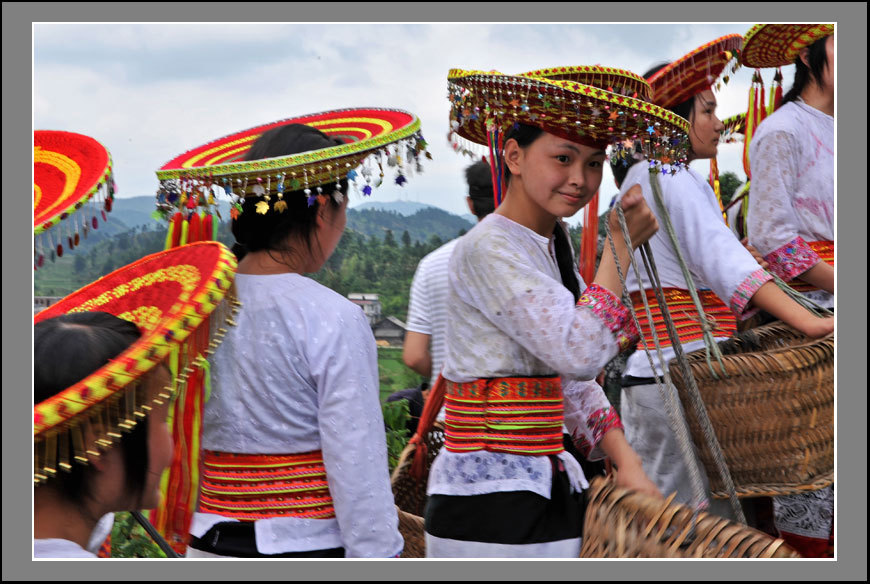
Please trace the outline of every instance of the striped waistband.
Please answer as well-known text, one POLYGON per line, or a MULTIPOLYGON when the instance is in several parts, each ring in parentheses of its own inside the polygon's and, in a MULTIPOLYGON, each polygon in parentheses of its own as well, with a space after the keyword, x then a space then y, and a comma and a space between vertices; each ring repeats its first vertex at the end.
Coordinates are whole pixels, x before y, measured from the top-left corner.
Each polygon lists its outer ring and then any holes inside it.
MULTIPOLYGON (((806 243, 813 251, 819 255, 822 260, 833 267, 834 265, 834 258, 835 246, 833 241, 811 241, 806 243)), ((820 289, 797 278, 793 278, 789 283, 792 288, 802 293, 819 290, 820 289)))
POLYGON ((445 448, 452 452, 471 452, 480 450, 525 455, 542 455, 557 454, 563 451, 562 435, 563 409, 561 382, 558 377, 537 378, 506 378, 479 379, 472 382, 460 383, 446 381, 445 394, 445 448))
MULTIPOLYGON (((703 331, 697 310, 687 290, 673 288, 663 288, 663 295, 672 318, 681 343, 703 339, 703 331)), ((698 293, 705 315, 713 327, 713 335, 717 337, 730 337, 736 333, 737 325, 736 315, 711 291, 703 290, 698 293)), ((654 290, 645 290, 652 317, 652 322, 662 347, 668 347, 672 345, 668 335, 663 315, 654 290)), ((631 298, 641 326, 641 334, 648 347, 654 347, 652 332, 640 292, 631 292, 631 298)), ((637 348, 641 349, 643 345, 639 343, 637 348)))
POLYGON ((329 488, 321 451, 287 455, 265 455, 241 454, 205 451, 204 456, 199 508, 200 512, 217 514, 242 521, 250 521, 278 517, 292 517, 314 519, 323 519, 336 517, 329 488))

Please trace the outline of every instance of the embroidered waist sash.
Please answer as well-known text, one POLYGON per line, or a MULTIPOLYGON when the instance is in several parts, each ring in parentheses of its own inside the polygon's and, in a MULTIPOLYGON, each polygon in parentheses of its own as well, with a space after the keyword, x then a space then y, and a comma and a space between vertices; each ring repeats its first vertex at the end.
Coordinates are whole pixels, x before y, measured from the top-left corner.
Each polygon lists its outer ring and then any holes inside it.
POLYGON ((264 455, 240 454, 205 451, 200 495, 199 512, 218 514, 243 521, 280 517, 292 517, 314 519, 323 519, 336 517, 330 493, 321 451, 287 455, 264 455))
MULTIPOLYGON (((675 288, 663 288, 663 295, 672 318, 680 341, 684 343, 704 338, 699 315, 688 291, 675 288)), ((707 318, 713 328, 713 335, 717 337, 729 337, 736 333, 737 316, 710 290, 699 290, 698 295, 707 318)), ((654 290, 644 290, 651 310, 654 325, 661 347, 668 347, 672 344, 668 335, 661 308, 658 303, 654 290)), ((639 292, 632 292, 630 295, 641 326, 641 333, 649 348, 654 348, 654 344, 650 324, 647 317, 642 298, 639 292)), ((643 345, 639 343, 637 348, 642 349, 643 345)))
POLYGON ((562 389, 559 377, 541 378, 517 378, 480 379, 465 383, 446 381, 445 394, 445 448, 452 452, 469 452, 482 450, 524 455, 542 455, 557 454, 563 451, 562 435, 563 415, 562 389))
MULTIPOLYGON (((834 265, 834 255, 835 247, 833 241, 812 241, 806 243, 813 251, 819 255, 822 260, 833 267, 834 265)), ((820 289, 797 278, 793 278, 789 283, 792 288, 803 293, 820 289)))

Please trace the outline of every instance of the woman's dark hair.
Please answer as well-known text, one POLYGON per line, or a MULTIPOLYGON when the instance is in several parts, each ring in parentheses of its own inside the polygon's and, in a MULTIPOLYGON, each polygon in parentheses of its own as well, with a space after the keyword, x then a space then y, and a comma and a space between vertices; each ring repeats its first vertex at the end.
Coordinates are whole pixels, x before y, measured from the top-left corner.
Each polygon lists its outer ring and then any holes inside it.
MULTIPOLYGON (((233 249, 239 260, 248 252, 266 250, 284 253, 293 251, 287 246, 287 238, 296 233, 304 242, 310 242, 310 237, 315 225, 319 204, 316 200, 310 207, 303 187, 295 191, 284 191, 283 198, 288 207, 282 213, 271 209, 265 214, 258 214, 255 207, 259 200, 256 196, 246 197, 240 215, 232 221, 232 232, 236 239, 233 249)), ((344 144, 342 140, 330 137, 315 128, 302 124, 289 124, 269 130, 261 135, 243 158, 249 161, 284 156, 344 144)), ((322 191, 335 208, 340 205, 330 196, 336 188, 334 184, 321 185, 322 191)), ((341 193, 347 193, 347 180, 339 181, 341 193)), ((317 195, 317 188, 311 186, 312 193, 317 195)), ((285 179, 285 185, 291 181, 288 175, 285 179)), ((274 203, 276 195, 272 192, 271 196, 274 203)))
MULTIPOLYGON (((574 271, 574 265, 570 242, 567 234, 561 224, 557 223, 554 228, 554 248, 556 259, 563 285, 573 294, 576 303, 580 296, 579 282, 574 271)), ((528 147, 545 132, 541 128, 522 124, 518 124, 508 131, 505 137, 505 142, 513 138, 521 148, 528 147)), ((510 172, 506 164, 504 165, 505 179, 506 183, 510 181, 510 172)))
POLYGON ((808 59, 808 65, 803 62, 799 54, 795 60, 795 71, 794 82, 790 90, 783 96, 782 104, 795 100, 809 84, 814 83, 820 87, 824 84, 822 77, 825 66, 828 65, 826 44, 828 36, 817 40, 809 46, 808 59))
POLYGON ((493 193, 492 173, 490 165, 483 161, 479 161, 466 168, 465 175, 469 190, 468 191, 474 211, 473 212, 478 219, 481 219, 493 211, 495 207, 493 193))
MULTIPOLYGON (((135 324, 104 312, 81 312, 67 314, 41 321, 34 325, 34 404, 41 403, 80 381, 117 356, 141 337, 140 332, 135 324)), ((133 493, 138 501, 142 494, 149 462, 148 441, 148 421, 146 417, 120 439, 120 444, 127 490, 133 493)), ((74 463, 69 473, 59 472, 53 482, 59 492, 71 502, 79 502, 88 494, 90 478, 94 472, 92 467, 74 463)))

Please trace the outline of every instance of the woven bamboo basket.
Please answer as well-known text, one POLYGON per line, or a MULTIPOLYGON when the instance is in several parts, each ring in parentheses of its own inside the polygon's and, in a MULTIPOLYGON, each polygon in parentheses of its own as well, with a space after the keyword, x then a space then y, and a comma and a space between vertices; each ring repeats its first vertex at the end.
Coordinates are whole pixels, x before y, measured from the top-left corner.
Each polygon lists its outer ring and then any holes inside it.
POLYGON ((667 500, 661 500, 616 486, 607 478, 599 477, 593 480, 587 493, 587 505, 584 527, 584 535, 580 554, 580 558, 800 558, 798 554, 783 541, 756 530, 708 513, 699 513, 696 519, 690 507, 671 503, 673 496, 667 500))
POLYGON ((400 557, 407 558, 425 558, 425 541, 423 517, 426 501, 426 484, 429 468, 443 445, 444 439, 443 425, 439 422, 435 422, 432 429, 425 434, 423 439, 427 448, 425 463, 425 475, 420 481, 411 476, 410 471, 417 445, 409 444, 401 454, 398 463, 391 477, 392 489, 395 503, 399 511, 399 530, 405 540, 405 549, 400 557))
MULTIPOLYGON (((686 356, 700 392, 739 496, 744 497, 791 494, 823 488, 833 483, 834 437, 834 336, 811 340, 787 325, 778 322, 745 331, 719 345, 728 377, 714 378, 702 349, 686 356)), ((678 390, 700 458, 706 469, 714 496, 725 497, 724 487, 688 397, 685 380, 677 363, 671 361, 669 368, 672 380, 678 390)))

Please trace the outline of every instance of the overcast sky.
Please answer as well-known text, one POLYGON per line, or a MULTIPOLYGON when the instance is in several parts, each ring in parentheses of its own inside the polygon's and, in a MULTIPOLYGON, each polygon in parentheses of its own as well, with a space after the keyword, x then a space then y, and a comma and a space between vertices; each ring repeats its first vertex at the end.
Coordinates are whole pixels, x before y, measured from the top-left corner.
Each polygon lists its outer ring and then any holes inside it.
MULTIPOLYGON (((120 197, 153 195, 157 186, 155 170, 177 154, 219 137, 271 121, 331 109, 362 106, 391 107, 409 110, 419 116, 433 159, 403 187, 384 184, 370 200, 408 200, 435 205, 453 213, 465 214, 463 168, 472 161, 453 152, 446 140, 448 126, 447 71, 454 67, 515 73, 552 66, 596 64, 627 69, 640 74, 659 62, 673 60, 706 42, 730 33, 744 34, 754 22, 728 24, 555 24, 322 24, 33 24, 33 112, 34 128, 74 131, 95 137, 111 151, 120 197)), ((720 118, 745 110, 752 71, 743 69, 718 94, 720 118)), ((719 172, 731 170, 744 179, 741 145, 720 146, 719 172)), ((603 207, 617 190, 607 170, 601 188, 603 207)), ((697 161, 692 167, 706 176, 709 167, 706 161, 697 161)), ((785 90, 791 85, 793 67, 785 69, 785 90)), ((359 196, 351 200, 351 206, 363 202, 359 196)), ((767 71, 765 79, 768 85, 773 72, 767 71)))

